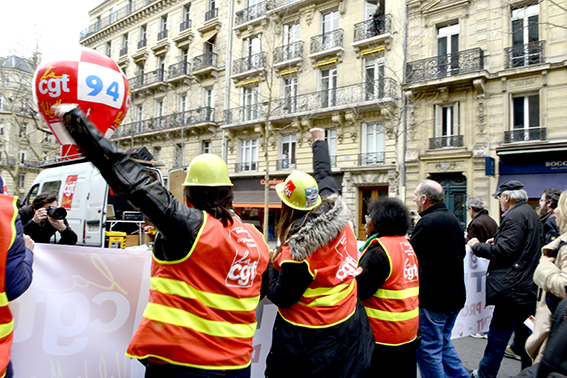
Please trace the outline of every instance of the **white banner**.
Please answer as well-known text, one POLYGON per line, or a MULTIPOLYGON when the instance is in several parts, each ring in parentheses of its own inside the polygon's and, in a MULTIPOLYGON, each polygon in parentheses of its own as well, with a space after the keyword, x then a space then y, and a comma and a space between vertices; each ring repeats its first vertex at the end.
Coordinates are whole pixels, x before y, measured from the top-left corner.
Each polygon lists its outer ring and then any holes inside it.
MULTIPOLYGON (((58 378, 108 378, 143 378, 145 369, 139 362, 125 357, 126 348, 141 319, 149 294, 151 255, 150 251, 106 249, 46 244, 35 244, 34 279, 31 287, 23 296, 10 304, 15 320, 14 342, 12 348, 12 360, 16 377, 21 378, 53 377, 58 378)), ((476 258, 467 246, 467 256, 465 260, 465 274, 467 290, 467 301, 457 320, 452 337, 462 337, 487 330, 492 314, 492 308, 484 309, 484 297, 487 260, 476 258)), ((277 311, 277 307, 264 298, 257 309, 258 328, 254 336, 252 360, 252 378, 264 378, 265 361, 271 346, 272 330, 277 311)))

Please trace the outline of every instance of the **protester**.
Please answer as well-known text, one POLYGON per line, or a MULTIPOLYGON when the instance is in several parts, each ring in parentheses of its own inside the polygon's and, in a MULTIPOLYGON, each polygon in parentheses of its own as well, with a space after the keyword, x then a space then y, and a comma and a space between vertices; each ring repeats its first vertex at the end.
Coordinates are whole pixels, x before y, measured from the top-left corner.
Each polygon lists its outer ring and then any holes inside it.
POLYGON ((419 321, 419 283, 417 258, 410 243, 405 237, 409 224, 408 208, 398 199, 387 197, 379 197, 370 203, 366 220, 366 231, 369 238, 361 249, 362 253, 359 262, 362 272, 357 278, 358 294, 366 310, 373 331, 376 344, 372 359, 372 364, 365 377, 378 377, 415 378, 417 373, 416 358, 416 350, 419 343, 418 335, 419 321))
POLYGON ((559 236, 559 229, 556 221, 554 211, 557 207, 558 201, 561 194, 561 190, 552 188, 548 188, 543 192, 539 201, 540 208, 539 211, 540 219, 543 225, 543 245, 549 244, 552 241, 559 236))
POLYGON ((467 210, 471 217, 471 221, 468 226, 466 232, 465 241, 467 242, 475 237, 481 242, 486 242, 486 240, 493 238, 498 228, 498 225, 495 220, 491 218, 484 206, 483 200, 479 197, 470 197, 466 203, 467 210))
POLYGON ((526 342, 526 350, 536 363, 541 360, 546 341, 550 328, 552 314, 559 301, 567 297, 567 192, 562 193, 554 210, 558 227, 561 235, 557 238, 543 247, 542 250, 543 254, 540 259, 534 274, 534 281, 539 288, 535 319, 533 332, 528 338, 526 342))
POLYGON ((16 199, 3 194, 4 190, 0 185, 0 231, 0 275, 0 295, 3 299, 0 304, 0 326, 3 330, 0 339, 0 376, 7 378, 13 378, 13 371, 10 359, 10 349, 12 342, 14 325, 12 315, 7 303, 17 298, 28 289, 32 281, 32 271, 34 242, 29 236, 23 235, 23 229, 17 212, 16 199))
POLYGON ((184 186, 186 206, 178 202, 168 190, 144 171, 142 166, 130 157, 118 151, 113 143, 105 139, 79 109, 72 105, 53 106, 57 117, 62 119, 68 131, 115 192, 127 199, 145 215, 159 231, 153 250, 150 297, 141 322, 127 350, 127 355, 140 360, 146 367, 145 378, 214 376, 233 377, 250 377, 252 340, 256 327, 255 309, 262 293, 261 286, 267 292, 268 276, 269 250, 261 235, 252 225, 243 223, 229 210, 233 197, 227 166, 221 158, 212 154, 200 154, 190 164, 184 186))
POLYGON ((417 352, 417 360, 422 378, 437 377, 446 377, 461 378, 468 377, 468 373, 465 369, 451 341, 451 334, 459 311, 463 308, 466 298, 463 261, 466 254, 463 230, 458 220, 447 208, 444 202, 445 197, 441 184, 431 180, 424 180, 416 187, 414 199, 420 218, 413 231, 410 240, 418 259, 420 270, 419 317, 419 326, 422 336, 421 344, 417 352))
POLYGON ((274 324, 271 350, 268 355, 265 374, 267 378, 292 377, 362 377, 370 365, 374 346, 374 338, 363 306, 357 299, 357 260, 356 238, 349 224, 349 212, 338 191, 337 184, 332 176, 329 153, 323 129, 311 129, 313 156, 314 178, 306 173, 294 171, 281 183, 276 186, 276 192, 282 202, 282 213, 277 232, 281 245, 274 253, 268 298, 278 307, 278 314, 274 324))
POLYGON ((20 210, 20 215, 24 221, 24 233, 29 236, 37 243, 49 243, 52 237, 59 231, 60 237, 58 244, 73 245, 77 243, 78 238, 76 234, 69 226, 67 219, 55 219, 47 213, 48 208, 59 208, 56 196, 48 193, 42 193, 35 198, 31 205, 24 206, 20 210))
POLYGON ((382 15, 379 2, 375 7, 374 13, 370 16, 373 18, 373 26, 374 32, 373 36, 376 36, 380 34, 381 30, 381 21, 382 15))
POLYGON ((567 337, 567 299, 563 299, 558 305, 552 316, 549 337, 541 361, 536 363, 532 366, 524 370, 514 378, 567 378, 567 345, 566 341, 567 337))
POLYGON ((494 238, 482 243, 475 237, 468 242, 475 255, 490 260, 486 277, 486 305, 494 305, 494 310, 488 334, 488 342, 478 369, 471 372, 471 377, 490 378, 496 377, 510 337, 514 333, 515 352, 522 357, 522 369, 531 365, 531 359, 525 350, 525 341, 528 336, 528 328, 522 323, 535 312, 536 294, 533 276, 540 254, 541 233, 543 228, 536 213, 527 202, 528 196, 522 183, 512 179, 501 184, 493 196, 499 200, 502 213, 502 220, 494 238))

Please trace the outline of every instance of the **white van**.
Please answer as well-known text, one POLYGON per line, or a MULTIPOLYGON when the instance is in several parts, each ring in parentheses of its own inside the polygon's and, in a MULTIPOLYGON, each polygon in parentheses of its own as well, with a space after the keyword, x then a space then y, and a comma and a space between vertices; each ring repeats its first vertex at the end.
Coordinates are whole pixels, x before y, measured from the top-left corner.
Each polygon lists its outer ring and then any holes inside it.
MULTIPOLYGON (((67 209, 67 221, 78 237, 77 245, 97 246, 102 247, 104 243, 107 226, 116 227, 112 230, 120 230, 120 226, 136 226, 137 232, 139 231, 142 216, 125 201, 113 193, 97 168, 91 163, 83 159, 74 159, 48 165, 40 172, 24 199, 22 205, 31 204, 34 198, 41 193, 49 192, 57 196, 59 205, 67 209)), ((163 185, 163 179, 160 170, 155 167, 155 163, 140 161, 152 176, 163 185)))

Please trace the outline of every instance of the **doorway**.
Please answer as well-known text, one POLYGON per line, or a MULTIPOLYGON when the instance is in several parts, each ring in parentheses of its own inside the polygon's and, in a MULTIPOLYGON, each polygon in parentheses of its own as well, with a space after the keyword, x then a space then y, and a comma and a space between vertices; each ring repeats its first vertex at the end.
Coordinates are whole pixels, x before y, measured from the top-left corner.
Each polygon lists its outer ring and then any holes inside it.
POLYGON ((357 233, 358 239, 366 241, 367 239, 365 231, 365 217, 368 213, 368 206, 373 198, 375 198, 388 195, 388 186, 380 186, 376 187, 359 187, 359 209, 357 229, 357 233))

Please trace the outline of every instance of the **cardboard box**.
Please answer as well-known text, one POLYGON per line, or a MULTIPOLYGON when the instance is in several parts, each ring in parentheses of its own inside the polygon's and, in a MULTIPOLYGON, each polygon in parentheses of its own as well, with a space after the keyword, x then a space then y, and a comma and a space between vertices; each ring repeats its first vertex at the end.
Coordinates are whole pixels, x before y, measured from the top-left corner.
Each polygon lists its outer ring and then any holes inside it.
POLYGON ((137 246, 139 245, 139 235, 127 235, 126 238, 126 247, 137 246))

